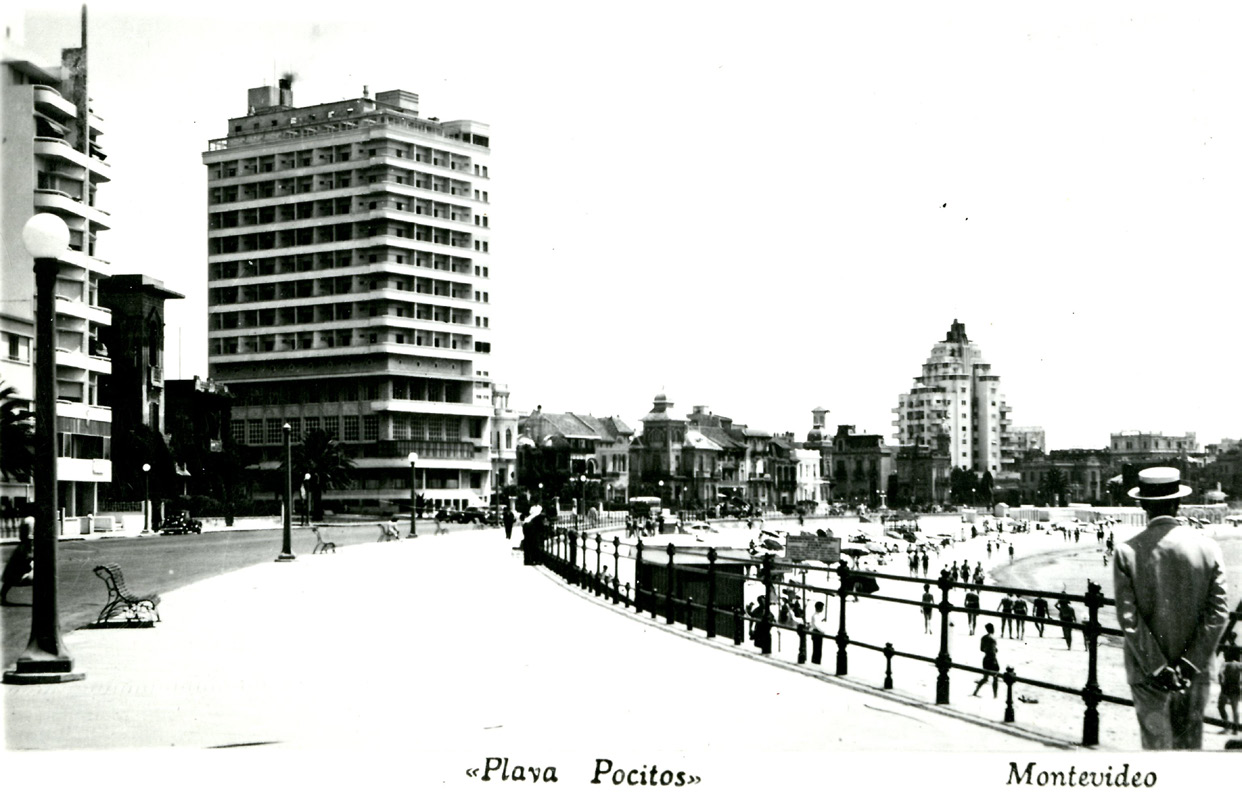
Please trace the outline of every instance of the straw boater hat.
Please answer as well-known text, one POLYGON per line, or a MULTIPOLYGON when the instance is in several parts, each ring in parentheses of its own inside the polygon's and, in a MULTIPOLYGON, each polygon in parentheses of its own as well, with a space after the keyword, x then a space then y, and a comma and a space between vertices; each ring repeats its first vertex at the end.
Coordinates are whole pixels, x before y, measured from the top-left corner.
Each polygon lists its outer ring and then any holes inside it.
POLYGON ((1193 489, 1180 483, 1180 471, 1172 467, 1154 467, 1140 471, 1138 475, 1139 484, 1128 492, 1129 497, 1141 500, 1164 500, 1184 497, 1192 493, 1193 489))

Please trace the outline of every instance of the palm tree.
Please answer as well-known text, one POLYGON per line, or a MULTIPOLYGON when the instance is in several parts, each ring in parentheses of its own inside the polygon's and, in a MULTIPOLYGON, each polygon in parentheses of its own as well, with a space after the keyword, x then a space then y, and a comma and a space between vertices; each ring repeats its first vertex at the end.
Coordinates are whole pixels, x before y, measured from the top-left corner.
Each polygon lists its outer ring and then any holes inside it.
POLYGON ((18 397, 15 387, 0 385, 0 447, 0 472, 6 480, 27 481, 32 477, 34 458, 34 412, 29 409, 29 401, 18 397))
POLYGON ((292 448, 292 463, 294 476, 312 475, 309 490, 311 494, 314 521, 323 520, 322 494, 325 490, 344 489, 352 485, 352 475, 355 465, 346 455, 339 442, 322 429, 317 429, 308 432, 299 443, 292 448))

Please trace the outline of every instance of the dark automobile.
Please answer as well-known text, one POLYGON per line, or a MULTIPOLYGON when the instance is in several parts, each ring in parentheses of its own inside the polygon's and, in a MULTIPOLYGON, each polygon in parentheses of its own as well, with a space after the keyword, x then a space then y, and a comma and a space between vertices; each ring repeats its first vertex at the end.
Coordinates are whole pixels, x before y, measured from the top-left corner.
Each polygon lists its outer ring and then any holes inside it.
POLYGON ((187 512, 182 511, 166 519, 160 528, 160 535, 171 535, 202 534, 202 521, 191 518, 187 512))
POLYGON ((489 510, 481 507, 465 507, 467 508, 457 509, 450 513, 450 520, 457 523, 472 524, 486 524, 489 510))

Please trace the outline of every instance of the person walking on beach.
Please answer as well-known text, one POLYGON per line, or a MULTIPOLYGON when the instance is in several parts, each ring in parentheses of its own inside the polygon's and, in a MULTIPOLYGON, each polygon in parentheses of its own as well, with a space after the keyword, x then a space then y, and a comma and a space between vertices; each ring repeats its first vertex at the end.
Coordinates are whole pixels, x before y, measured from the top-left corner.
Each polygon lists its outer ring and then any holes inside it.
POLYGON ((1011 541, 1008 546, 1008 550, 1009 562, 1013 564, 1014 556, 1014 547, 1011 541))
POLYGON ((993 635, 995 626, 988 622, 985 626, 985 633, 980 642, 980 649, 984 654, 982 665, 985 672, 976 685, 972 696, 977 696, 979 691, 991 677, 993 689, 994 698, 998 697, 999 672, 1000 668, 997 654, 998 650, 996 639, 993 635))
POLYGON ((1016 631, 1016 638, 1020 639, 1024 639, 1025 618, 1027 616, 1028 608, 1026 602, 1020 594, 1015 597, 1013 605, 1014 620, 1013 620, 1016 631))
MULTIPOLYGON (((1232 733, 1242 732, 1242 725, 1239 720, 1239 702, 1242 692, 1242 647, 1231 645, 1225 649, 1223 664, 1218 676, 1220 691, 1218 702, 1218 714, 1224 722, 1229 723, 1230 718, 1227 712, 1232 709, 1232 733)), ((1226 725, 1220 733, 1230 732, 1230 726, 1226 725)))
MULTIPOLYGON (((1057 609, 1059 618, 1062 623, 1075 623, 1077 620, 1075 611, 1072 605, 1068 600, 1062 598, 1057 600, 1055 607, 1057 609)), ((1072 649, 1073 628, 1066 624, 1062 624, 1063 635, 1067 645, 1067 649, 1072 649)))
POLYGON ((921 608, 924 621, 925 633, 932 634, 931 623, 933 609, 934 597, 930 590, 930 585, 926 583, 922 586, 924 590, 921 599, 921 608))
POLYGON ((981 562, 977 562, 973 575, 973 582, 977 585, 982 585, 984 582, 984 573, 982 567, 981 562))
POLYGON ((1034 624, 1039 634, 1040 638, 1043 638, 1044 628, 1045 624, 1044 620, 1049 616, 1049 609, 1047 599, 1042 596, 1039 596, 1033 599, 1033 611, 1035 619, 1034 624))
POLYGON ((970 582, 970 568, 968 562, 964 561, 963 562, 960 569, 960 582, 965 584, 970 582))
POLYGON ((925 578, 927 577, 929 566, 929 559, 928 555, 926 551, 923 551, 921 559, 921 564, 923 576, 925 578))
MULTIPOLYGON (((505 532, 505 537, 507 540, 511 539, 512 532, 515 521, 515 517, 511 508, 506 507, 502 516, 502 520, 505 532)), ((627 533, 629 522, 627 518, 627 533)))
POLYGON ((986 545, 987 554, 989 558, 991 558, 992 552, 992 544, 990 540, 989 540, 986 545))
POLYGON ((1154 467, 1139 471, 1138 484, 1128 494, 1139 501, 1148 517, 1148 525, 1140 534, 1117 546, 1113 569, 1117 620, 1125 638, 1124 659, 1144 750, 1196 750, 1202 747, 1203 714, 1208 700, 1215 649, 1229 617, 1223 555, 1218 542, 1176 520, 1180 500, 1194 490, 1180 483, 1180 471, 1171 467, 1154 467))
POLYGON ((969 634, 973 636, 975 634, 978 615, 978 611, 980 607, 980 596, 972 589, 968 589, 963 604, 967 611, 969 634))
POLYGON ((1014 599, 1012 594, 1007 594, 999 603, 998 608, 1001 613, 1001 636, 1003 637, 1007 630, 1012 639, 1012 616, 1014 599))

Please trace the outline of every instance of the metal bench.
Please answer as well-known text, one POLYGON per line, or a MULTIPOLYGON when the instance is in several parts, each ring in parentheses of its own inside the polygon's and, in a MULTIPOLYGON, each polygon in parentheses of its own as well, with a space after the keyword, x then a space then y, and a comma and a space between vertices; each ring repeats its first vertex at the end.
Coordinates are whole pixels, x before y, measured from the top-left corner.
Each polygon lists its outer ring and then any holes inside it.
POLYGON ((114 616, 123 614, 128 621, 141 621, 146 617, 154 616, 156 622, 160 621, 157 607, 161 601, 158 594, 140 596, 132 594, 127 588, 120 566, 116 564, 97 565, 93 571, 105 584, 108 590, 108 598, 95 623, 100 624, 110 621, 114 616))
POLYGON ((321 554, 330 551, 335 553, 336 545, 334 542, 324 540, 318 526, 313 526, 313 530, 315 534, 317 542, 312 551, 312 554, 319 553, 321 554))

